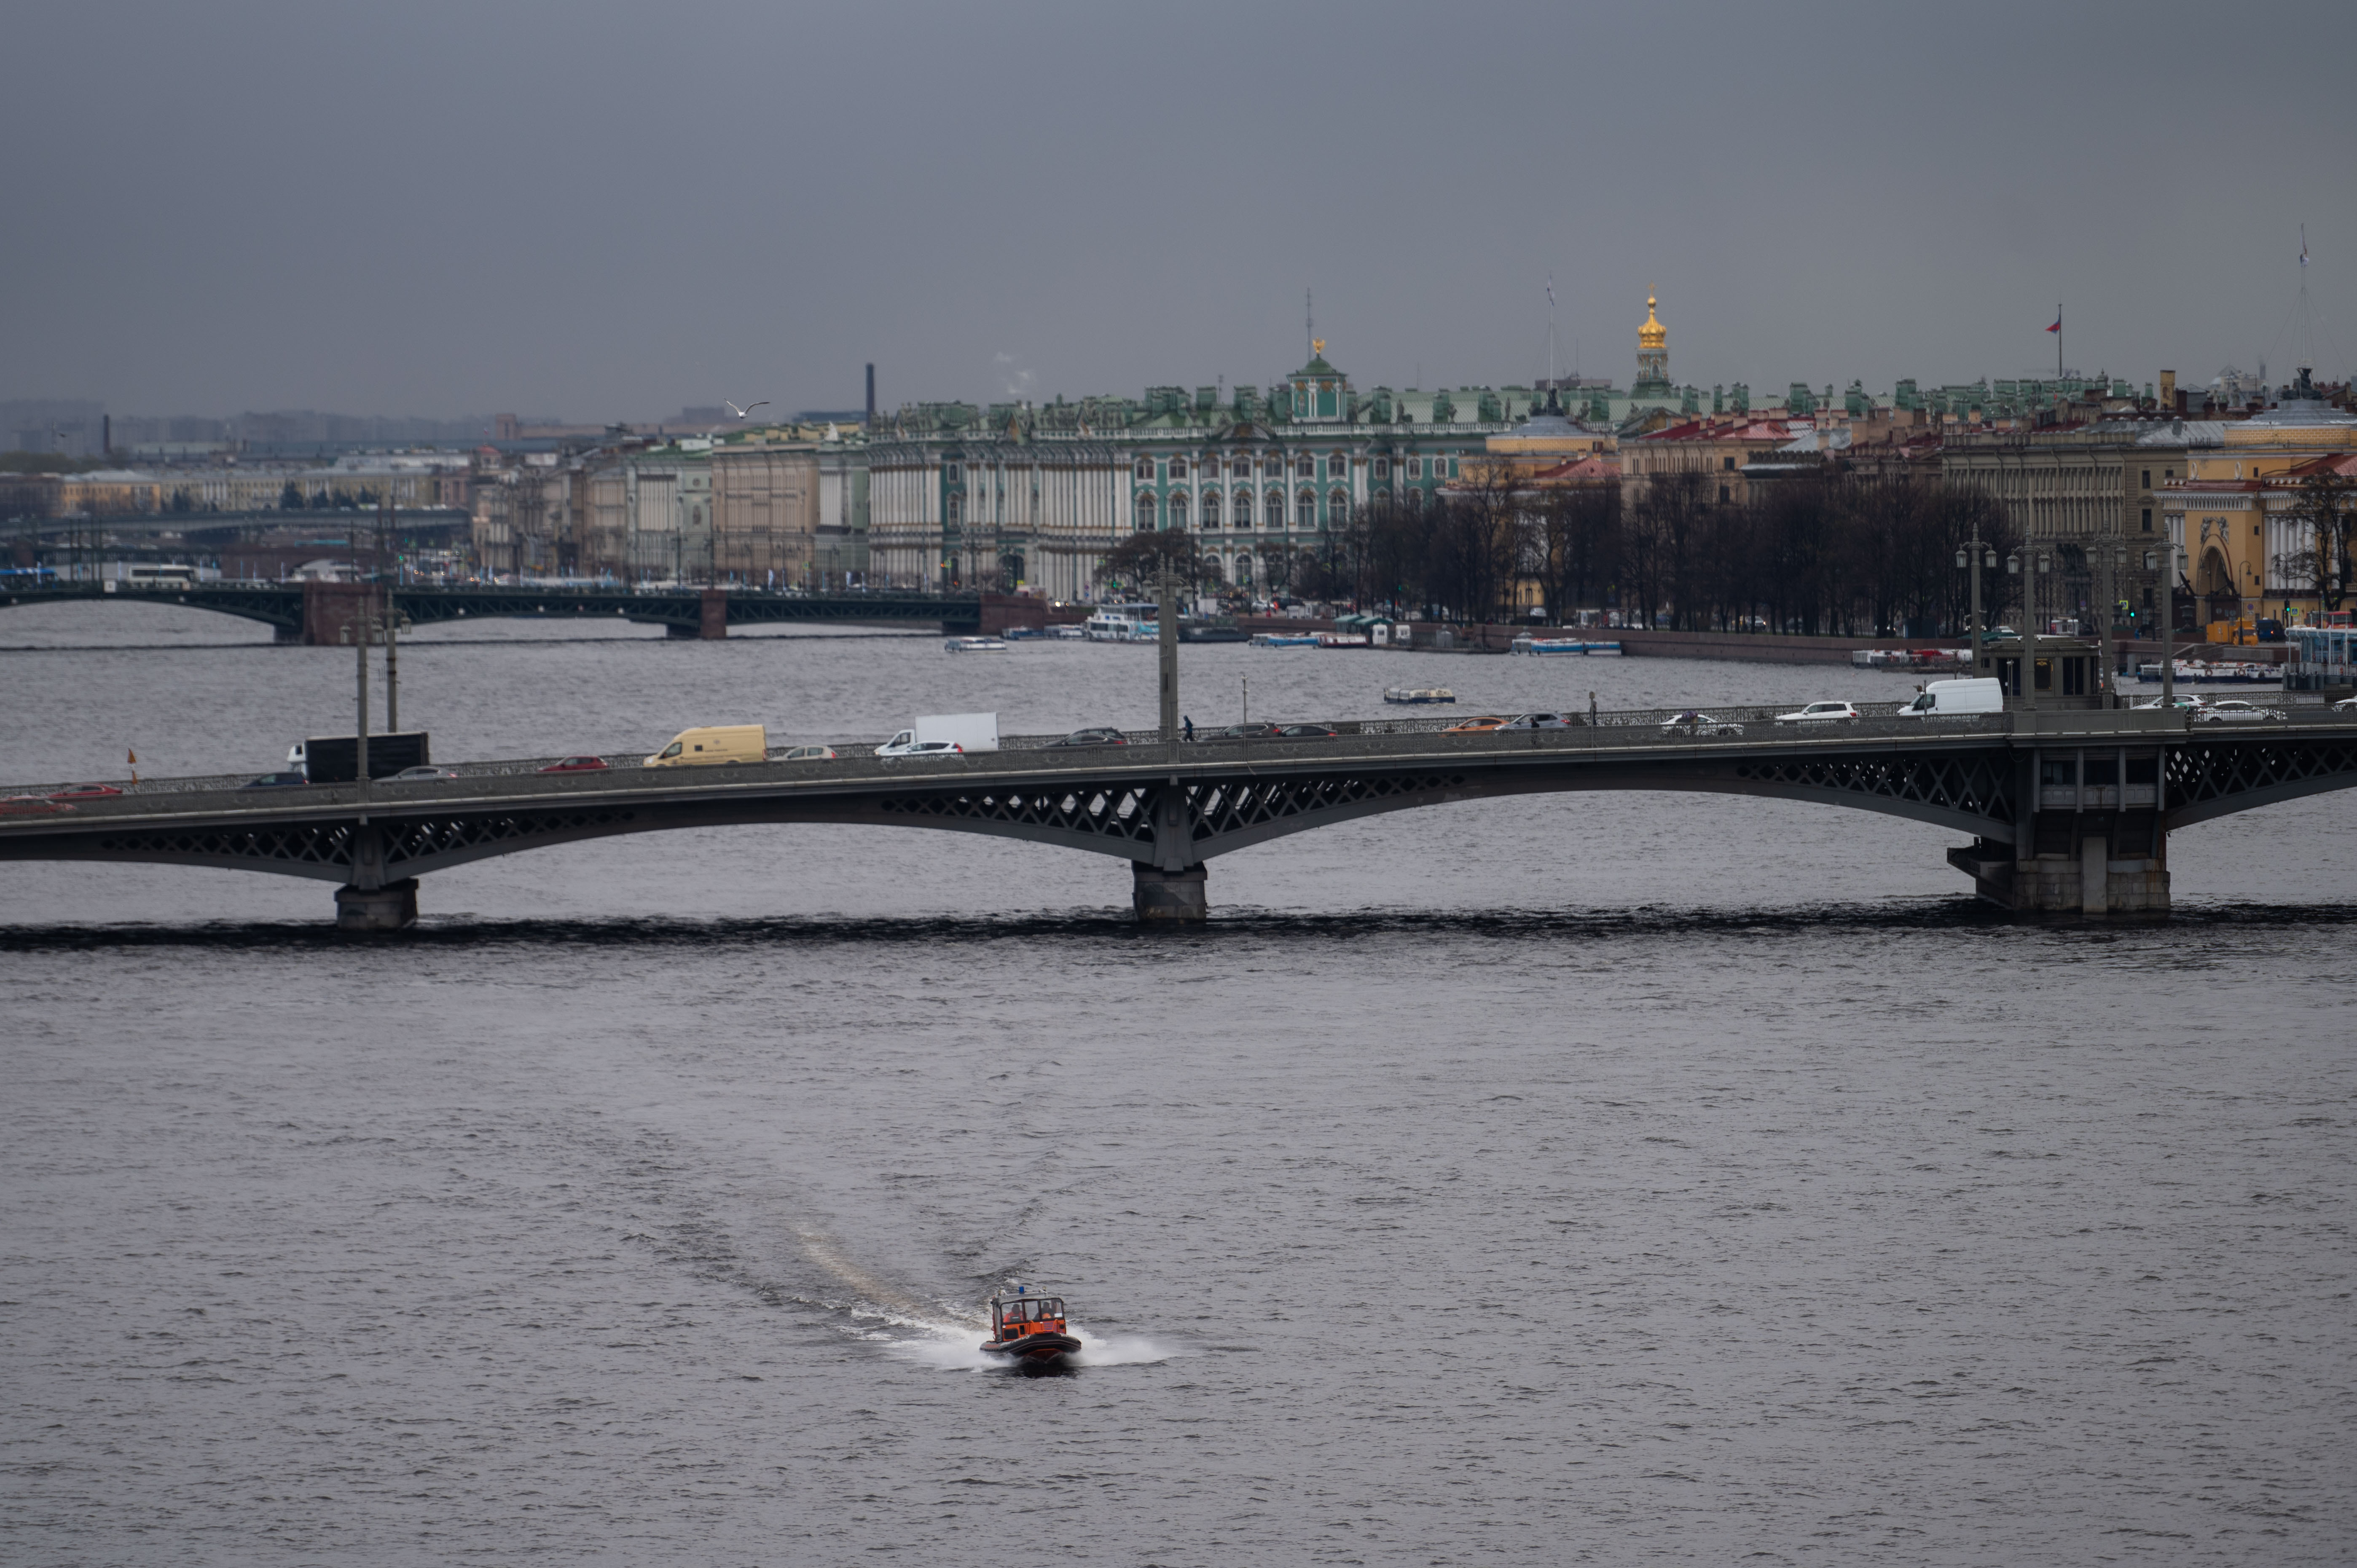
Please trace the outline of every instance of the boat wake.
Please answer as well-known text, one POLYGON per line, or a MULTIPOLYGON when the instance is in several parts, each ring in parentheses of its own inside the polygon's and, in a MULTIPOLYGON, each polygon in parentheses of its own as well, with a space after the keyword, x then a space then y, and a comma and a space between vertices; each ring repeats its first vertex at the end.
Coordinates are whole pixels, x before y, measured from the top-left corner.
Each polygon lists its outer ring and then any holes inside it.
MULTIPOLYGON (((979 1311, 923 1300, 847 1257, 837 1240, 821 1231, 796 1228, 796 1240, 807 1260, 850 1292, 849 1299, 818 1304, 843 1314, 848 1332, 882 1347, 888 1354, 919 1366, 942 1370, 1007 1370, 1006 1361, 983 1353, 979 1346, 990 1332, 988 1316, 979 1311)), ((1071 1331, 1082 1340, 1082 1348, 1067 1364, 1079 1368, 1157 1364, 1183 1352, 1143 1335, 1099 1336, 1074 1320, 1071 1331)))
MULTIPOLYGON (((1011 1369, 1005 1359, 985 1354, 974 1331, 942 1325, 929 1333, 891 1337, 886 1346, 888 1353, 912 1364, 936 1370, 1006 1372, 1011 1369)), ((1071 1331, 1082 1341, 1082 1349, 1066 1359, 1069 1366, 1081 1369, 1159 1364, 1185 1352, 1144 1335, 1098 1335, 1075 1319, 1071 1321, 1071 1331)))

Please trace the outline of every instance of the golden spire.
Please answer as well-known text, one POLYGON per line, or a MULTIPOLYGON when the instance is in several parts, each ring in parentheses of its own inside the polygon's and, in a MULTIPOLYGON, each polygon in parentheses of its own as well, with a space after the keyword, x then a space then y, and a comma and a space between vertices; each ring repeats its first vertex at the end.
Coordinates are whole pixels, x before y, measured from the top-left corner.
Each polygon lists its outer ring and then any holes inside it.
POLYGON ((1327 340, 1320 338, 1312 338, 1313 357, 1322 356, 1327 340))
POLYGON ((1657 299, 1649 292, 1647 321, 1640 328, 1641 349, 1652 349, 1664 348, 1666 339, 1666 328, 1659 321, 1656 314, 1657 299))

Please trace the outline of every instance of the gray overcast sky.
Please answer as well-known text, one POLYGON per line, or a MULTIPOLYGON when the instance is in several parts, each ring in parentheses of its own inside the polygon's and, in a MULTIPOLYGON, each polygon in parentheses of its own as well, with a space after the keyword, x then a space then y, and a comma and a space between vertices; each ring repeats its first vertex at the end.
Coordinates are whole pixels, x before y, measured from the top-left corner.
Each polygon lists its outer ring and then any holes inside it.
POLYGON ((2356 5, 1382 5, 125 4, 0 7, 9 63, 0 128, 10 170, 0 269, 0 397, 99 397, 122 413, 309 407, 362 413, 646 418, 722 398, 855 407, 864 360, 877 362, 880 401, 1137 392, 1148 383, 1270 382, 1302 360, 1305 286, 1333 359, 1361 385, 1524 381, 1544 368, 1544 279, 1555 276, 1563 357, 1627 382, 1648 285, 1660 290, 1675 379, 1700 382, 1950 381, 2051 371, 2050 314, 2063 301, 2071 363, 2147 381, 2163 365, 2204 381, 2226 362, 2282 372, 2308 344, 2294 314, 2303 221, 2323 372, 2345 376, 2357 351, 2356 5))

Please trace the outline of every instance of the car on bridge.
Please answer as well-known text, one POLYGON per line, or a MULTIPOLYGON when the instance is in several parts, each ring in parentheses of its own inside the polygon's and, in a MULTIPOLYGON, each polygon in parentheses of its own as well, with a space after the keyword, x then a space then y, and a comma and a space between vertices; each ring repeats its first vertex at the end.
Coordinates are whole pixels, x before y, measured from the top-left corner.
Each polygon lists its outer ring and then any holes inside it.
POLYGON ((390 776, 389 781, 436 781, 456 780, 459 777, 453 769, 431 765, 419 765, 404 768, 390 776))
POLYGON ((120 796, 124 792, 121 788, 99 783, 70 784, 60 789, 48 792, 44 798, 53 801, 69 801, 120 796))
POLYGON ((1663 734, 1699 736, 1743 736, 1743 725, 1719 720, 1697 710, 1684 710, 1674 715, 1660 725, 1663 734))
POLYGON ((918 741, 906 741, 877 747, 874 756, 887 760, 905 758, 928 759, 964 756, 963 747, 955 741, 935 739, 918 741))
POLYGON ((1548 730, 1583 727, 1584 722, 1578 716, 1542 712, 1515 716, 1499 728, 1509 731, 1548 730))
POLYGON ((837 754, 832 747, 823 745, 803 745, 791 747, 774 760, 789 762, 837 759, 837 754))
MULTIPOLYGON (((2173 708, 2177 711, 2187 711, 2197 710, 2203 706, 2205 699, 2200 693, 2177 693, 2173 699, 2173 708)), ((2162 705, 2161 698, 2156 696, 2148 701, 2134 703, 2130 705, 2134 710, 2149 711, 2158 711, 2162 705)))
POLYGON ((1859 710, 1851 703, 1828 701, 1809 703, 1803 710, 1777 715, 1773 721, 1779 725, 1788 725, 1856 721, 1861 717, 1859 710))
POLYGON ((1502 729, 1511 722, 1508 717, 1501 715, 1485 715, 1467 719, 1448 726, 1440 733, 1447 734, 1477 734, 1489 733, 1502 729))
POLYGON ((1210 741, 1235 741, 1275 738, 1281 726, 1271 722, 1233 724, 1204 737, 1210 741))
POLYGON ((2191 713, 2190 721, 2194 723, 2255 723, 2285 719, 2286 714, 2279 708, 2262 707, 2242 699, 2228 698, 2205 703, 2191 713))
POLYGON ((596 756, 583 755, 565 757, 555 763, 538 768, 540 774, 608 770, 609 766, 604 758, 596 756))
POLYGON ((1064 736, 1048 743, 1050 747, 1108 746, 1117 746, 1128 744, 1121 729, 1110 726, 1090 726, 1074 730, 1064 736))
POLYGON ((241 788, 246 789, 274 788, 304 786, 309 783, 307 774, 298 770, 272 772, 254 779, 241 788))
POLYGON ((1297 723, 1278 726, 1273 738, 1294 740, 1336 737, 1340 732, 1327 725, 1310 723, 1297 723))

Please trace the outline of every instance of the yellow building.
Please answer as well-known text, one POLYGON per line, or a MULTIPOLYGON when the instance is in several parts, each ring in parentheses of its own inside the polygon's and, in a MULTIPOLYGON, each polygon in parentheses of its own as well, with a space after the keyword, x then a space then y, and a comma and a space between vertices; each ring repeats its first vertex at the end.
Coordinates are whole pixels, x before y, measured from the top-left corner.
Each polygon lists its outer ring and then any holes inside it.
POLYGON ((103 469, 59 476, 55 515, 115 516, 155 512, 160 508, 160 483, 154 475, 128 469, 103 469))
POLYGON ((2306 368, 2272 409, 2223 425, 2219 446, 2188 451, 2186 478, 2158 491, 2168 538, 2177 555, 2177 591, 2195 596, 2197 623, 2230 622, 2314 609, 2319 602, 2312 575, 2302 570, 2303 553, 2313 551, 2312 530, 2298 514, 2303 499, 2302 478, 2323 460, 2357 451, 2357 419, 2315 397, 2306 368))

